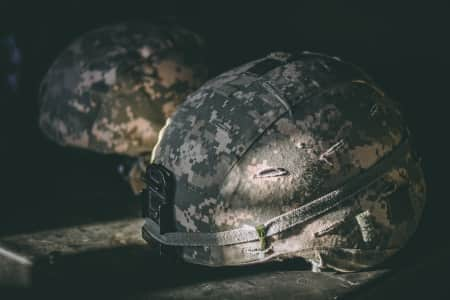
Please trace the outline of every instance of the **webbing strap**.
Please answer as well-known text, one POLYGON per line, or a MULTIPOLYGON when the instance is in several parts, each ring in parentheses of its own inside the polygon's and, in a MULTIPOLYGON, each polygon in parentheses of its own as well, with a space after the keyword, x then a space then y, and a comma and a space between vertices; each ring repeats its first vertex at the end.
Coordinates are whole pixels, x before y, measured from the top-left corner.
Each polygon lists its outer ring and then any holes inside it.
POLYGON ((318 55, 314 53, 310 53, 305 51, 306 52, 297 53, 297 52, 290 55, 286 60, 282 60, 269 57, 267 57, 262 60, 247 70, 246 73, 252 74, 257 77, 260 77, 272 70, 276 68, 289 63, 300 59, 306 56, 311 55, 318 55))
POLYGON ((381 177, 386 172, 392 168, 392 163, 405 154, 409 147, 408 142, 405 141, 400 144, 386 156, 365 172, 352 178, 345 184, 339 188, 324 195, 302 206, 271 219, 266 222, 255 227, 243 227, 232 230, 213 233, 193 232, 172 232, 160 234, 160 230, 159 225, 150 219, 146 219, 146 222, 143 228, 144 232, 162 244, 173 246, 223 246, 256 241, 261 240, 260 232, 262 227, 264 228, 265 236, 268 237, 282 232, 295 226, 300 225, 329 211, 345 202, 357 193, 367 188, 381 177))

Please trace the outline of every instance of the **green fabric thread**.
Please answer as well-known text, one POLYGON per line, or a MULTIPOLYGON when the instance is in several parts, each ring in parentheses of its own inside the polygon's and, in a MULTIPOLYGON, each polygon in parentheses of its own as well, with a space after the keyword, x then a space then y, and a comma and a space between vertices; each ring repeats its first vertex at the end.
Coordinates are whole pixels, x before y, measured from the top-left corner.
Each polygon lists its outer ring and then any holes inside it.
POLYGON ((260 224, 255 227, 256 230, 260 241, 261 250, 262 250, 266 249, 267 245, 266 240, 266 229, 264 225, 265 224, 260 224))

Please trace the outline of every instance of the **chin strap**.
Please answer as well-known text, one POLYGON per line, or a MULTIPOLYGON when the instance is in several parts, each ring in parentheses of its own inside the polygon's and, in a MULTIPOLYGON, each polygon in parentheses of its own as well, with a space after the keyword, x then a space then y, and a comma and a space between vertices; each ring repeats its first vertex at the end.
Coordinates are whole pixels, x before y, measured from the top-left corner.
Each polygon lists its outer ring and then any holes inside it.
POLYGON ((151 219, 147 218, 143 228, 143 235, 145 239, 151 238, 163 244, 171 246, 224 246, 249 242, 260 241, 262 251, 267 248, 267 238, 280 233, 286 230, 305 223, 341 205, 353 197, 354 195, 367 188, 378 180, 388 171, 393 167, 393 163, 403 156, 409 149, 409 145, 406 139, 387 155, 373 166, 361 174, 349 179, 348 182, 339 188, 324 195, 302 206, 282 214, 254 227, 248 226, 226 231, 212 233, 196 232, 170 232, 161 234, 159 225, 151 219))

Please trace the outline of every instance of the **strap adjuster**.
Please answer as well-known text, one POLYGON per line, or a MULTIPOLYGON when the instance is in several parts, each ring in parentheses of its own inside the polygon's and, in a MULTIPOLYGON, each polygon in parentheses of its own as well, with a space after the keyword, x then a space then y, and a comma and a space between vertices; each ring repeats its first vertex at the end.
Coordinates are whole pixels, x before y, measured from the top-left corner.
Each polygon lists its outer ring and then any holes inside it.
POLYGON ((150 218, 160 225, 160 234, 173 231, 174 227, 173 201, 174 195, 174 179, 171 172, 163 166, 158 164, 151 164, 146 168, 145 181, 147 185, 148 201, 144 208, 144 216, 150 218))

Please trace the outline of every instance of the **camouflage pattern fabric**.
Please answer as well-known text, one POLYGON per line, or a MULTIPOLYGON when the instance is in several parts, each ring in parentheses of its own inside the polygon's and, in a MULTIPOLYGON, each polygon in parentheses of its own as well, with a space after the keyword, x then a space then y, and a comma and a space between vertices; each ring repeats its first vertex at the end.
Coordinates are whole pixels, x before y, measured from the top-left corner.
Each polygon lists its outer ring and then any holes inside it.
POLYGON ((134 156, 151 151, 157 139, 159 130, 174 111, 176 106, 183 101, 187 94, 194 90, 206 80, 207 73, 204 58, 204 43, 196 34, 174 25, 157 25, 137 22, 108 26, 86 33, 72 43, 55 60, 42 82, 40 90, 40 114, 39 121, 42 131, 51 139, 60 144, 84 148, 103 153, 115 153, 134 156))
MULTIPOLYGON (((175 177, 174 215, 176 231, 180 233, 215 233, 241 228, 255 228, 272 218, 285 214, 349 183, 373 169, 376 165, 388 162, 386 171, 354 191, 345 203, 305 223, 259 241, 222 246, 206 245, 181 247, 181 255, 185 261, 212 266, 239 265, 293 257, 302 257, 312 262, 318 269, 331 268, 342 271, 353 271, 372 266, 383 261, 401 248, 416 229, 425 203, 425 183, 420 164, 409 143, 409 133, 397 104, 393 101, 360 69, 337 58, 319 54, 305 52, 298 55, 274 53, 236 68, 209 81, 188 97, 165 126, 153 154, 153 163, 166 167, 175 177), (385 160, 400 144, 408 146, 402 156, 391 161, 385 160)), ((144 228, 144 237, 152 242, 148 219, 144 228)))

